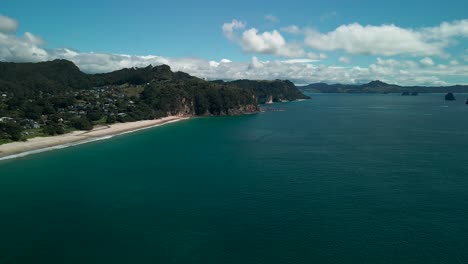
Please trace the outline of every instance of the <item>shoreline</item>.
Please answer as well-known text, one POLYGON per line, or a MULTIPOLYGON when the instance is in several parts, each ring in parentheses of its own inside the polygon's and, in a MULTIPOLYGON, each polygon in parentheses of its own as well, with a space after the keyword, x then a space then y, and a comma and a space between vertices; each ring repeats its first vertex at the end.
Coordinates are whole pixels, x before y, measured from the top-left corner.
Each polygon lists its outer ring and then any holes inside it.
POLYGON ((14 142, 0 145, 0 161, 23 157, 30 155, 58 149, 60 149, 88 143, 102 140, 109 139, 115 136, 136 132, 142 130, 160 126, 184 120, 191 118, 187 116, 170 116, 158 119, 138 121, 134 122, 120 123, 113 124, 102 127, 96 127, 89 131, 73 131, 73 132, 61 135, 46 137, 36 137, 24 142, 14 142))

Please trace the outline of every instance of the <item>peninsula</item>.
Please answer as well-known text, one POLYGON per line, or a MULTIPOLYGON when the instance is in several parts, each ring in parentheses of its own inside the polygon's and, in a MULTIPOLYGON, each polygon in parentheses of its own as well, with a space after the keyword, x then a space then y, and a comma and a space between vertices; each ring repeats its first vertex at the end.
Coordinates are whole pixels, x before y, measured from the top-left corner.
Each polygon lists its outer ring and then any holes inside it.
POLYGON ((207 81, 182 72, 174 72, 166 65, 131 68, 103 74, 86 74, 70 61, 62 60, 36 63, 8 63, 0 62, 0 157, 41 149, 88 141, 180 120, 193 116, 239 115, 259 112, 259 105, 272 101, 281 102, 308 98, 294 86, 292 82, 279 80, 267 81, 242 80, 229 82, 219 81, 207 81))
POLYGON ((455 93, 468 93, 468 85, 439 86, 402 86, 393 84, 389 84, 378 80, 363 84, 338 84, 316 83, 298 87, 301 91, 305 92, 324 93, 401 93, 413 94, 420 93, 446 93, 450 92, 455 93))

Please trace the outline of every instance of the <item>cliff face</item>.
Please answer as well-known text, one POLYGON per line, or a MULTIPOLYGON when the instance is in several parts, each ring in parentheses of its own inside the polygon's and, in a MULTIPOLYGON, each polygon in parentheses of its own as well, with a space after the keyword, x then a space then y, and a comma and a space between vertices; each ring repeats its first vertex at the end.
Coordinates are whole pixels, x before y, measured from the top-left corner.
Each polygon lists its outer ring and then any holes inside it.
POLYGON ((169 113, 173 115, 183 114, 188 115, 232 115, 255 112, 258 111, 258 104, 256 95, 251 91, 232 86, 228 86, 223 84, 207 82, 196 78, 191 79, 164 81, 153 81, 147 85, 141 95, 142 101, 154 109, 159 109, 165 113, 169 113))
POLYGON ((291 82, 287 80, 261 81, 255 80, 239 80, 235 81, 227 82, 219 81, 215 81, 215 83, 220 83, 250 91, 256 95, 258 103, 263 104, 267 104, 275 102, 283 102, 292 101, 300 99, 307 99, 311 98, 305 95, 291 82))
POLYGON ((232 115, 258 111, 258 103, 256 95, 253 91, 235 86, 210 82, 194 77, 182 72, 172 72, 170 66, 164 65, 154 67, 150 65, 144 68, 130 68, 102 74, 86 74, 82 72, 72 62, 64 60, 57 60, 49 62, 33 63, 0 63, 0 92, 5 92, 23 100, 18 104, 47 95, 46 102, 50 99, 53 107, 52 98, 60 96, 72 102, 78 99, 74 96, 82 91, 90 91, 88 95, 92 97, 109 88, 114 92, 109 92, 105 95, 118 98, 107 98, 113 102, 119 101, 120 113, 128 111, 139 117, 158 117, 168 115, 232 115), (124 86, 128 89, 137 91, 128 96, 120 86, 124 86), (131 107, 126 109, 121 106, 131 102, 131 107))
POLYGON ((196 101, 191 99, 183 98, 178 106, 171 110, 164 113, 168 116, 228 116, 232 116, 239 115, 256 113, 260 111, 259 105, 255 103, 247 104, 239 104, 235 106, 224 108, 218 112, 211 112, 213 111, 208 109, 203 113, 197 112, 195 107, 196 101))

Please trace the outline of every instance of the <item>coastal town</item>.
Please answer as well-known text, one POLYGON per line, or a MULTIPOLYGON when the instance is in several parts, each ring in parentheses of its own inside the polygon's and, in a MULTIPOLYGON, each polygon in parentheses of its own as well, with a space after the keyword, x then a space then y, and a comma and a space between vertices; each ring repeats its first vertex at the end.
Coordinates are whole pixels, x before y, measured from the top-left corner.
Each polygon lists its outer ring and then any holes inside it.
POLYGON ((0 91, 0 143, 5 143, 40 136, 62 134, 75 130, 88 130, 92 129, 94 125, 133 121, 140 120, 135 114, 131 114, 136 107, 135 101, 139 100, 139 95, 144 88, 141 86, 119 85, 96 87, 90 89, 66 92, 59 95, 52 95, 45 93, 40 93, 36 100, 30 100, 26 103, 22 105, 16 105, 16 100, 6 92, 0 91))

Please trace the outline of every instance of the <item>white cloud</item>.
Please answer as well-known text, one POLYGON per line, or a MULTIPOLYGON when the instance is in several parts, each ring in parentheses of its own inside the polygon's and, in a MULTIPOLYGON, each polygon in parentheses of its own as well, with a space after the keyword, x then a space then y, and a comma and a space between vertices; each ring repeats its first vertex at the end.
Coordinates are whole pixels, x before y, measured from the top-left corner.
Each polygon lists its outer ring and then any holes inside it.
MULTIPOLYGON (((119 54, 97 53, 90 53, 74 51, 69 49, 55 49, 46 51, 41 60, 50 60, 58 58, 71 60, 85 72, 92 73, 107 72, 124 68, 153 66, 167 64, 175 71, 182 71, 198 77, 212 80, 219 79, 229 80, 238 79, 287 79, 300 84, 320 82, 335 83, 360 83, 378 79, 391 83, 406 85, 445 85, 444 78, 448 76, 468 78, 468 65, 448 65, 444 67, 432 66, 422 66, 418 63, 413 61, 399 61, 391 59, 385 60, 380 58, 374 63, 366 67, 337 67, 322 65, 314 59, 300 59, 263 61, 253 56, 250 62, 237 62, 226 59, 218 61, 193 58, 170 58, 158 56, 139 56, 119 54)), ((32 57, 22 57, 20 61, 39 61, 36 57, 32 56, 32 52, 26 52, 32 57)), ((4 53, 0 52, 0 60, 5 60, 4 53)))
POLYGON ((254 56, 250 62, 237 62, 226 59, 218 61, 193 58, 169 58, 158 56, 139 56, 119 54, 80 52, 68 49, 60 49, 46 50, 32 44, 27 44, 23 38, 24 45, 13 44, 22 48, 23 53, 17 53, 15 58, 5 52, 4 46, 0 45, 0 60, 9 61, 39 61, 50 60, 58 58, 71 60, 85 72, 92 73, 107 72, 124 68, 137 67, 145 67, 150 64, 154 66, 163 64, 167 64, 175 71, 182 71, 201 78, 230 80, 237 79, 288 79, 300 84, 317 82, 338 83, 360 83, 378 79, 391 83, 406 85, 445 85, 444 78, 450 76, 468 78, 468 66, 464 65, 424 66, 417 62, 411 61, 400 61, 392 59, 382 59, 378 58, 376 62, 366 67, 337 67, 322 65, 316 60, 310 59, 300 59, 263 61, 254 56), (42 56, 33 55, 35 53, 42 56))
MULTIPOLYGON (((229 80, 236 79, 288 79, 296 83, 312 83, 316 82, 339 83, 360 83, 378 79, 391 83, 395 83, 403 85, 446 85, 445 79, 468 79, 468 65, 461 62, 435 65, 435 62, 422 64, 417 60, 376 59, 374 63, 364 67, 353 66, 339 67, 320 64, 319 60, 327 58, 325 54, 306 52, 299 47, 295 52, 300 51, 294 59, 263 61, 256 57, 246 62, 232 61, 228 59, 216 60, 209 60, 194 58, 171 58, 150 55, 142 56, 120 54, 81 52, 69 49, 46 49, 41 39, 31 33, 26 33, 21 37, 12 32, 8 33, 0 32, 0 61, 29 62, 45 61, 59 58, 73 61, 83 71, 89 73, 107 72, 124 68, 137 67, 145 67, 150 64, 154 65, 167 64, 175 71, 183 71, 200 78, 229 80)), ((258 53, 267 52, 281 56, 291 55, 291 45, 276 31, 260 33, 254 28, 248 36, 250 48, 258 53)), ((232 29, 240 27, 242 23, 235 22, 232 27, 226 27, 232 29)), ((239 44, 244 44, 243 37, 239 44)))
POLYGON ((374 26, 376 25, 368 25, 364 26, 358 23, 343 25, 328 33, 322 33, 312 29, 305 30, 305 42, 309 47, 317 50, 328 51, 343 50, 351 54, 381 55, 386 56, 402 55, 417 56, 432 56, 449 57, 444 50, 448 47, 456 43, 453 38, 468 37, 468 19, 449 22, 443 22, 439 26, 415 29, 399 27, 393 24, 374 26))
POLYGON ((258 58, 254 56, 255 57, 252 57, 250 64, 249 64, 247 69, 250 71, 257 69, 263 68, 263 64, 258 58))
POLYGON ((279 19, 275 16, 271 14, 267 14, 269 15, 265 15, 264 19, 265 17, 265 21, 266 20, 270 22, 275 23, 279 22, 279 19))
POLYGON ((244 22, 233 19, 232 22, 223 24, 222 29, 224 36, 230 40, 235 40, 236 37, 235 30, 237 30, 245 28, 246 24, 244 22))
POLYGON ((15 33, 18 27, 18 23, 16 20, 6 16, 0 15, 0 32, 7 33, 15 33))
POLYGON ((246 24, 246 23, 234 19, 231 23, 225 23, 223 26, 223 32, 226 38, 236 43, 242 47, 243 51, 247 53, 268 54, 282 57, 293 58, 304 57, 305 52, 301 44, 297 43, 288 43, 278 30, 259 32, 257 28, 252 28, 245 30, 240 34, 235 31, 237 30, 244 29, 246 24))
POLYGON ((339 62, 346 64, 347 64, 351 63, 351 59, 348 57, 343 56, 339 58, 339 62))
POLYGON ((465 54, 462 55, 462 59, 466 62, 468 62, 468 49, 467 51, 466 49, 465 54))
POLYGON ((305 43, 310 47, 319 50, 328 51, 343 50, 351 54, 358 54, 381 55, 390 56, 395 55, 406 54, 418 56, 421 55, 443 55, 442 45, 439 43, 426 43, 420 33, 411 30, 400 28, 394 25, 370 26, 363 26, 357 23, 353 24, 343 25, 331 32, 325 34, 309 29, 306 33, 305 43))
POLYGON ((281 34, 277 31, 267 32, 259 33, 257 29, 251 27, 251 29, 244 31, 242 37, 242 42, 241 44, 244 51, 250 53, 254 53, 271 54, 284 57, 300 57, 304 55, 304 50, 300 46, 292 44, 287 44, 285 40, 281 34))
POLYGON ((281 31, 291 34, 297 34, 301 33, 301 29, 297 26, 295 25, 291 25, 286 27, 281 28, 281 31))
POLYGON ((37 36, 36 36, 29 32, 25 32, 24 34, 24 38, 25 38, 27 42, 36 45, 40 45, 44 44, 43 39, 37 36))
POLYGON ((308 52, 307 55, 308 58, 318 60, 322 60, 327 58, 327 55, 323 53, 317 54, 312 52, 308 52))
POLYGON ((4 33, 0 32, 0 60, 6 61, 21 62, 26 62, 30 61, 34 62, 46 60, 48 57, 47 51, 39 46, 42 42, 39 37, 37 37, 27 31, 22 37, 18 37, 13 34, 4 33))
MULTIPOLYGON (((395 56, 399 55, 417 57, 436 56, 449 59, 450 55, 445 51, 449 47, 458 44, 456 38, 468 38, 468 19, 449 22, 444 22, 435 27, 415 28, 403 28, 393 24, 375 25, 363 25, 356 23, 342 25, 327 33, 323 33, 311 28, 302 29, 296 25, 291 25, 280 29, 281 32, 288 33, 288 37, 292 35, 304 35, 304 42, 292 44, 280 34, 278 30, 268 31, 261 33, 254 27, 242 32, 242 42, 235 30, 245 29, 245 23, 234 20, 223 25, 223 32, 228 39, 236 42, 242 46, 245 52, 269 54, 286 57, 302 57, 304 52, 331 51, 341 50, 349 54, 389 56, 395 56), (274 48, 281 43, 282 49, 274 48), (313 50, 305 50, 306 47, 313 50)), ((326 16, 337 16, 333 11, 326 16)), ((271 16, 269 20, 275 20, 271 16)))
POLYGON ((295 64, 301 64, 317 62, 318 60, 302 58, 303 59, 292 59, 286 60, 280 61, 284 63, 295 64))
POLYGON ((433 66, 435 64, 433 60, 431 58, 427 57, 426 57, 422 59, 421 58, 420 63, 424 66, 433 66))
POLYGON ((428 37, 426 38, 439 39, 444 39, 456 37, 468 37, 468 19, 463 20, 459 20, 451 22, 444 22, 439 25, 440 26, 428 28, 423 29, 422 33, 428 37))

